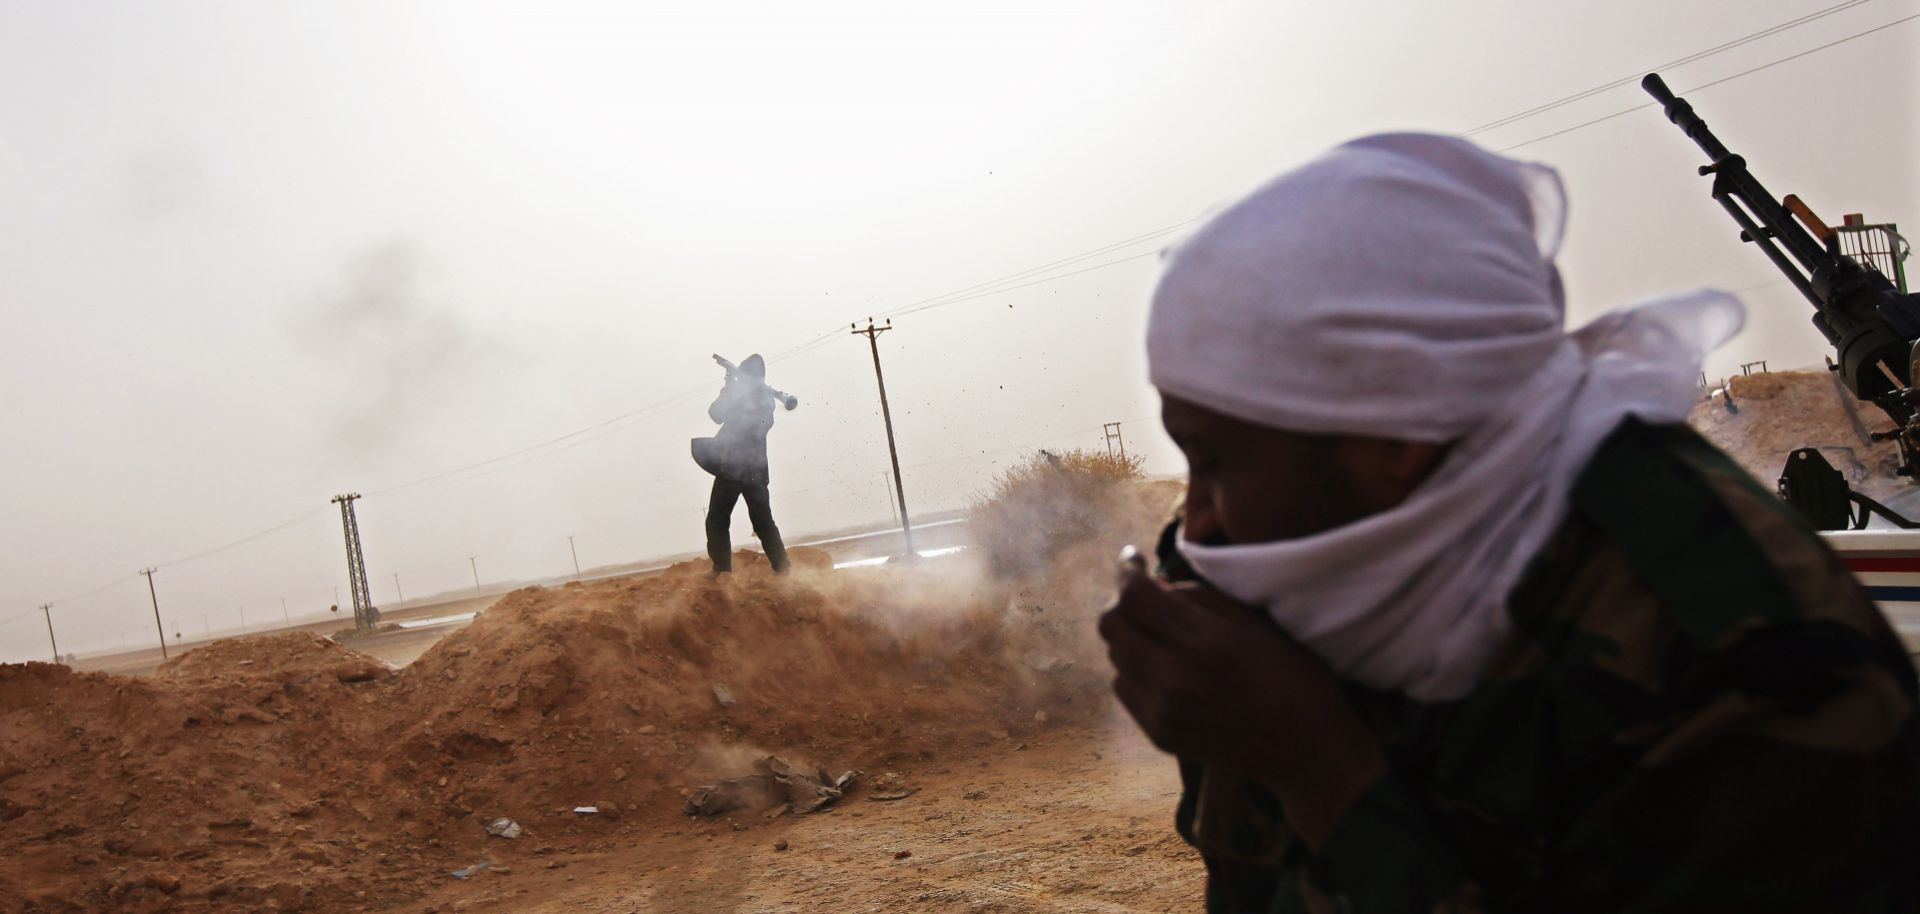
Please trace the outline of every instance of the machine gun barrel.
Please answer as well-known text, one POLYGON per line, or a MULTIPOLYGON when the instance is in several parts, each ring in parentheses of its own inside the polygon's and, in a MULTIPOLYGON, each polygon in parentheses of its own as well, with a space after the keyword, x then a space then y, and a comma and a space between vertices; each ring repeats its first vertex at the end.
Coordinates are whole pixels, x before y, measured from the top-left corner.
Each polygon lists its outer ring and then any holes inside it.
POLYGON ((1699 168, 1700 175, 1713 177, 1712 195, 1742 229, 1741 238, 1757 245, 1815 308, 1814 324, 1835 348, 1841 380, 1857 398, 1878 404, 1896 424, 1904 427, 1915 412, 1905 393, 1912 386, 1911 347, 1920 334, 1920 297, 1899 294, 1887 278, 1826 246, 1752 175, 1744 158, 1725 147, 1687 101, 1674 94, 1657 74, 1647 74, 1641 85, 1663 107, 1666 116, 1706 153, 1711 163, 1699 168))
POLYGON ((1752 175, 1743 157, 1728 150, 1686 100, 1675 95, 1657 74, 1647 74, 1641 85, 1663 107, 1665 115, 1705 152, 1712 163, 1698 168, 1701 176, 1715 176, 1713 195, 1743 229, 1742 239, 1756 243, 1816 309, 1824 309, 1827 303, 1814 284, 1815 275, 1832 272, 1836 259, 1815 237, 1794 221, 1788 209, 1752 175))

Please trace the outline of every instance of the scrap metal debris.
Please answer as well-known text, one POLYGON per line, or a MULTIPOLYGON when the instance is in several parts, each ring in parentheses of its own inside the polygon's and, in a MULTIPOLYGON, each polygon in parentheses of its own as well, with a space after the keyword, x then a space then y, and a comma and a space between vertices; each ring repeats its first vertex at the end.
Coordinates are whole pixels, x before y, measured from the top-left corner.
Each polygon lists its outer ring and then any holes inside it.
POLYGON ((816 812, 839 800, 860 775, 859 770, 850 770, 834 779, 825 769, 803 770, 778 756, 766 756, 754 762, 754 775, 726 779, 693 790, 686 797, 684 812, 690 816, 716 816, 743 810, 764 810, 769 818, 790 813, 798 815, 816 812))
POLYGON ((485 826, 485 830, 489 835, 509 839, 517 839, 523 832, 522 827, 512 819, 502 817, 489 821, 485 826))
POLYGON ((1031 669, 1044 674, 1056 674, 1065 672, 1073 667, 1073 661, 1061 657, 1049 655, 1037 655, 1027 660, 1027 664, 1031 669))

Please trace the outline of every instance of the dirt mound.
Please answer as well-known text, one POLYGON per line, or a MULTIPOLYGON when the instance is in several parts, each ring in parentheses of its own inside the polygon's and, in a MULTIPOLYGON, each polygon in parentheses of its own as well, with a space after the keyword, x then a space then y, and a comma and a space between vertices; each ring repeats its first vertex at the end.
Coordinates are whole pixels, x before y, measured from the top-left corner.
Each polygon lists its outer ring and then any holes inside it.
MULTIPOLYGON (((0 667, 0 810, 0 911, 135 911, 193 909, 216 905, 255 909, 346 902, 355 890, 346 880, 298 879, 297 872, 333 864, 339 845, 372 813, 367 799, 342 793, 355 761, 371 749, 340 723, 338 711, 373 683, 352 686, 324 676, 300 681, 175 679, 138 680, 32 664, 0 667)), ((392 882, 378 873, 365 873, 370 886, 392 882)))
POLYGON ((538 809, 652 803, 701 777, 741 773, 701 759, 735 749, 780 751, 841 766, 888 764, 1017 727, 1037 711, 1068 714, 1076 696, 1097 691, 1086 677, 1042 673, 1021 663, 999 605, 980 603, 957 610, 942 583, 912 569, 778 578, 751 564, 717 583, 709 582, 692 568, 621 584, 514 592, 468 628, 451 636, 402 673, 393 698, 415 712, 384 736, 399 748, 399 761, 437 777, 458 772, 460 783, 442 799, 467 809, 495 809, 532 800, 538 809))
POLYGON ((958 562, 833 573, 820 557, 796 549, 794 574, 782 577, 743 555, 734 574, 710 582, 696 561, 654 576, 516 591, 398 673, 339 645, 299 633, 242 639, 195 650, 144 681, 39 664, 0 666, 0 911, 369 910, 419 897, 457 868, 489 854, 532 854, 552 845, 605 843, 611 833, 679 819, 682 787, 742 771, 749 758, 774 751, 800 762, 877 770, 1101 712, 1105 677, 1095 664, 1058 662, 1057 629, 1034 625, 1004 590, 984 585, 958 562), (516 842, 487 838, 480 825, 495 816, 513 817, 529 832, 516 842), (601 808, 592 818, 569 812, 586 804, 601 808))
POLYGON ((1897 447, 1890 442, 1871 442, 1869 432, 1890 430, 1893 424, 1874 406, 1859 403, 1838 383, 1833 373, 1822 371, 1782 371, 1731 378, 1731 409, 1727 398, 1718 396, 1695 405, 1688 422, 1756 477, 1769 485, 1777 479, 1790 451, 1815 446, 1859 490, 1878 499, 1904 493, 1910 487, 1892 472, 1898 463, 1897 447))
POLYGON ((264 679, 285 683, 330 677, 346 684, 385 678, 393 672, 385 663, 310 632, 288 632, 215 642, 163 663, 154 674, 158 680, 205 685, 253 679, 264 679))

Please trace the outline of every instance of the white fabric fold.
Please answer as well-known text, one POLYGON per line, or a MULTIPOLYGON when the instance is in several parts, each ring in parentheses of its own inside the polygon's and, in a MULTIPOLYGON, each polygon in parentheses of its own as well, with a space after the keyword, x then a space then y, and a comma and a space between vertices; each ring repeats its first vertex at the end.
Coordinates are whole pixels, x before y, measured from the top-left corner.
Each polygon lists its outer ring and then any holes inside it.
POLYGON ((1178 546, 1199 574, 1237 600, 1264 607, 1281 627, 1348 680, 1430 702, 1459 698, 1471 689, 1493 648, 1511 626, 1505 603, 1528 563, 1565 518, 1570 488, 1601 442, 1628 416, 1659 424, 1683 421, 1696 397, 1701 358, 1740 329, 1745 312, 1731 295, 1705 290, 1662 298, 1603 316, 1570 335, 1565 332, 1556 254, 1565 207, 1552 170, 1495 156, 1456 138, 1402 133, 1361 139, 1277 180, 1216 217, 1174 252, 1156 295, 1149 330, 1150 373, 1162 391, 1256 424, 1302 432, 1452 442, 1445 460, 1409 499, 1393 509, 1311 537, 1270 543, 1178 546))

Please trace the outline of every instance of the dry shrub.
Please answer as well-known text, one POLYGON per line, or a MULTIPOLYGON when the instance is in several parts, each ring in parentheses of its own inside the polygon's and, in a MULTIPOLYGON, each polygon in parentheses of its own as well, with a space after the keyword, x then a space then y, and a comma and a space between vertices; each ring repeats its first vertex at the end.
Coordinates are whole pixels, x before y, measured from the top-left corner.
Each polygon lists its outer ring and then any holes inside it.
POLYGON ((969 510, 969 528, 988 569, 1002 578, 1021 578, 1056 566, 1060 553, 1072 546, 1103 538, 1122 518, 1119 504, 1129 486, 1142 480, 1141 457, 1125 458, 1101 452, 1073 450, 1062 452, 1041 451, 1000 473, 985 494, 976 497, 969 510))

